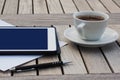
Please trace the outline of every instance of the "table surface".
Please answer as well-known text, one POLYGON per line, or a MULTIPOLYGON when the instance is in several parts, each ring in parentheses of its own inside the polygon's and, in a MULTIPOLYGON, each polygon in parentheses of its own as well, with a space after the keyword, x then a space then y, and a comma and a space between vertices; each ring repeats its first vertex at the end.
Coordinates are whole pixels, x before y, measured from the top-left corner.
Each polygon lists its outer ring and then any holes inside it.
POLYGON ((32 61, 28 63, 23 65, 23 66, 43 63, 62 60, 72 61, 72 64, 71 64, 67 66, 60 67, 47 69, 41 70, 36 70, 27 72, 15 73, 7 72, 9 73, 0 72, 0 75, 1 79, 5 80, 9 79, 20 80, 20 79, 27 80, 31 78, 33 79, 46 79, 51 78, 51 80, 55 79, 56 80, 58 78, 66 80, 69 79, 71 80, 75 78, 76 75, 76 80, 80 78, 84 79, 85 80, 93 80, 99 78, 102 80, 107 80, 109 77, 109 80, 118 80, 120 79, 119 75, 120 71, 120 38, 116 41, 110 44, 106 45, 102 47, 93 48, 89 48, 78 46, 74 44, 65 38, 63 34, 65 29, 72 27, 74 27, 73 22, 72 13, 84 10, 86 10, 101 11, 109 14, 110 18, 108 27, 109 27, 115 30, 120 34, 120 22, 119 24, 120 18, 120 0, 0 0, 0 10, 1 16, 0 14, 0 19, 5 20, 5 21, 17 26, 29 26, 33 27, 40 26, 48 26, 53 25, 56 27, 58 34, 59 40, 64 41, 68 43, 69 44, 61 48, 61 54, 59 58, 59 56, 43 57, 32 61), (25 76, 23 77, 15 77, 17 76, 25 76), (10 76, 15 76, 11 78, 10 76), (43 78, 39 77, 43 76, 43 78), (65 75, 70 74, 67 76, 65 75), (103 76, 108 75, 105 77, 103 76))

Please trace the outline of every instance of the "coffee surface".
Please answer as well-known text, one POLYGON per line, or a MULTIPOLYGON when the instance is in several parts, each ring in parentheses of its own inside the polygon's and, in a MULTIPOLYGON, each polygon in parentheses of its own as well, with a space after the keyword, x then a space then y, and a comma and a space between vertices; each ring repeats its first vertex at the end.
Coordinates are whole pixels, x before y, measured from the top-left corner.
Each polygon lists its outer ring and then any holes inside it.
POLYGON ((87 16, 77 16, 78 19, 89 21, 99 21, 104 20, 104 18, 100 16, 91 16, 85 15, 87 16))

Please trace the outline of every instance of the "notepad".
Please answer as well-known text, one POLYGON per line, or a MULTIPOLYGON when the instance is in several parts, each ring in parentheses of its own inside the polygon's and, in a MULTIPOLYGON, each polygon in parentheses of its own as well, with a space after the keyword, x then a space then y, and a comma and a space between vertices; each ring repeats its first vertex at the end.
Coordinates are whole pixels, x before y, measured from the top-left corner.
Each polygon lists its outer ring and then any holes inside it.
POLYGON ((31 55, 33 56, 27 55, 28 56, 22 55, 16 55, 12 56, 8 55, 10 56, 5 56, 1 55, 0 58, 0 70, 5 71, 6 71, 11 68, 17 66, 21 65, 27 62, 34 60, 34 59, 42 57, 43 56, 35 56, 31 55))
POLYGON ((6 26, 14 27, 15 27, 15 26, 2 20, 0 20, 0 28, 1 26, 5 26, 8 27, 6 26))

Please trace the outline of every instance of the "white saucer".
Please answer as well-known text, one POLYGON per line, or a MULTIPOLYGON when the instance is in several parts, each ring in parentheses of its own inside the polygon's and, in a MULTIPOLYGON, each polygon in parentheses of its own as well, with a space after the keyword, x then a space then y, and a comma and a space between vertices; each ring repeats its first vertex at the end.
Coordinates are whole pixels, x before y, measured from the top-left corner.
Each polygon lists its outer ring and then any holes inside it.
POLYGON ((100 40, 96 41, 90 41, 82 40, 80 37, 80 36, 74 27, 73 28, 69 28, 64 31, 64 36, 69 40, 80 45, 80 46, 93 47, 99 47, 113 42, 117 40, 119 36, 117 32, 109 28, 106 29, 100 40))

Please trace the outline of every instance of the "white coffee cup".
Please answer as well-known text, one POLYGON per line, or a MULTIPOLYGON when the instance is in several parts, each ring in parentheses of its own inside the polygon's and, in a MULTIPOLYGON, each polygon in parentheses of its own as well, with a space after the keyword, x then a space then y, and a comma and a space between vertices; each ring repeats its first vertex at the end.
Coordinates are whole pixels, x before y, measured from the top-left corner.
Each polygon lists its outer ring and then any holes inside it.
POLYGON ((104 32, 107 26, 107 24, 109 17, 106 13, 101 12, 97 11, 82 11, 78 12, 75 12, 73 15, 74 20, 74 24, 77 30, 80 35, 80 39, 81 38, 85 40, 99 40, 104 32), (98 19, 101 18, 99 19, 103 18, 103 20, 88 20, 90 19, 86 20, 80 18, 84 17, 87 16, 86 18, 89 17, 96 18, 97 16, 98 19))

